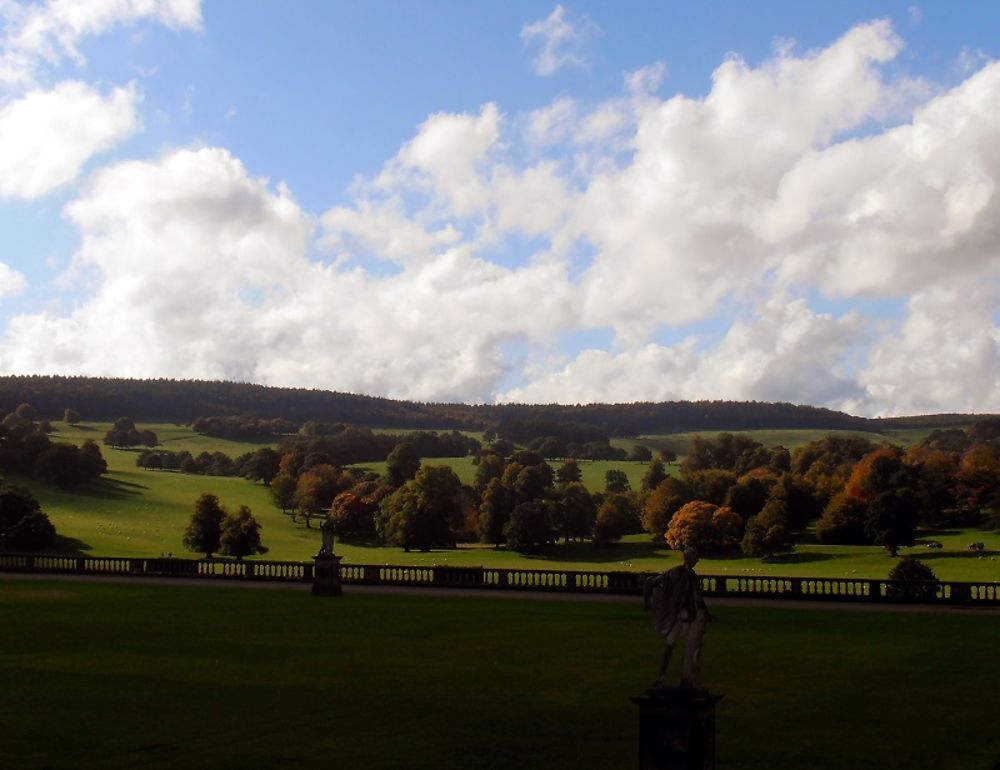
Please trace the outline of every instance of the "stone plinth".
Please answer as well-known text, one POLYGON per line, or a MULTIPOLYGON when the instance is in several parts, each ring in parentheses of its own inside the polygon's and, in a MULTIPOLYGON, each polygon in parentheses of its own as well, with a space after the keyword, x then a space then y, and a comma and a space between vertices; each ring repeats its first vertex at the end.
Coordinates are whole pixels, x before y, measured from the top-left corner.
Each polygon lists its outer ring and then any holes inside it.
POLYGON ((319 554, 315 559, 314 579, 312 590, 313 595, 332 596, 339 596, 342 592, 339 570, 341 557, 330 554, 319 554))
POLYGON ((639 770, 715 770, 715 706, 723 697, 701 689, 663 688, 647 690, 645 694, 629 699, 639 707, 639 770))

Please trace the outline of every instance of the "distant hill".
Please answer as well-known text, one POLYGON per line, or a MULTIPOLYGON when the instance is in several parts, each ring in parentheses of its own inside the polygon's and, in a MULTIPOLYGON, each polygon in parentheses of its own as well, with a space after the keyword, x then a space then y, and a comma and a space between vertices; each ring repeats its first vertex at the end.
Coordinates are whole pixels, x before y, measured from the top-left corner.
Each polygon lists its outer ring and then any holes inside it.
POLYGON ((421 403, 311 389, 283 388, 233 382, 45 376, 0 376, 0 410, 5 414, 27 401, 48 419, 59 419, 67 406, 80 412, 84 420, 111 420, 124 415, 140 421, 188 423, 201 416, 244 415, 266 418, 280 417, 299 423, 309 420, 387 428, 484 429, 506 422, 573 423, 577 429, 588 426, 614 436, 696 431, 805 428, 838 430, 881 431, 888 428, 945 427, 968 424, 974 417, 959 415, 871 419, 823 408, 785 403, 716 401, 570 405, 476 405, 421 403))

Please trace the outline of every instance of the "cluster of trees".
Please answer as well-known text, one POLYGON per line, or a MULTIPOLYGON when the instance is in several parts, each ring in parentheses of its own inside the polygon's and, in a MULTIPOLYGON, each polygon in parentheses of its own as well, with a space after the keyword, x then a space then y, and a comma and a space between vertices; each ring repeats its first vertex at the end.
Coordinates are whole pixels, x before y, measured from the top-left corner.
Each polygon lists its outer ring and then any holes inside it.
POLYGON ((192 423, 191 427, 195 432, 214 437, 247 441, 272 439, 298 431, 298 425, 286 419, 280 418, 264 419, 245 416, 199 416, 192 423))
POLYGON ((37 411, 29 404, 23 403, 4 417, 0 425, 0 468, 34 477, 44 482, 64 487, 71 487, 98 477, 108 470, 100 449, 92 440, 85 441, 82 446, 52 442, 48 435, 53 430, 48 421, 39 419, 37 411))
POLYGON ((183 543, 189 550, 205 554, 206 558, 210 558, 216 552, 234 557, 239 561, 245 556, 267 553, 268 549, 261 542, 260 525, 253 516, 250 508, 241 504, 235 513, 229 513, 221 504, 217 495, 204 493, 195 501, 194 508, 183 536, 183 543))
POLYGON ((900 547, 912 545, 918 527, 931 530, 955 526, 1000 525, 1000 419, 992 418, 975 423, 966 430, 948 429, 935 431, 924 441, 906 449, 874 444, 863 437, 831 435, 788 452, 781 448, 768 449, 748 437, 722 433, 714 439, 696 439, 678 477, 661 480, 644 499, 642 518, 644 529, 676 549, 691 544, 707 550, 740 546, 747 555, 766 557, 791 548, 794 533, 813 525, 818 539, 823 543, 883 545, 894 557, 900 547))
POLYGON ((105 445, 115 448, 129 448, 139 446, 153 447, 159 444, 158 436, 154 431, 147 429, 138 430, 132 418, 127 417, 119 417, 114 422, 111 429, 106 432, 103 441, 105 445))
POLYGON ((56 534, 55 529, 37 501, 29 491, 21 487, 7 485, 0 479, 0 549, 12 551, 33 551, 45 549, 52 544, 56 534))
POLYGON ((395 447, 402 443, 410 443, 421 457, 462 457, 480 451, 480 442, 457 431, 440 432, 434 431, 423 431, 400 434, 376 432, 369 428, 341 425, 328 425, 317 423, 307 423, 297 436, 287 437, 279 444, 279 451, 284 454, 295 453, 303 455, 322 455, 330 464, 343 466, 366 462, 376 462, 385 460, 395 447))
POLYGON ((166 470, 192 474, 216 476, 240 476, 254 481, 259 480, 267 485, 278 474, 281 455, 269 447, 263 447, 253 452, 244 453, 234 459, 222 452, 203 452, 196 456, 187 451, 152 450, 146 449, 140 451, 136 459, 137 467, 152 470, 166 470))

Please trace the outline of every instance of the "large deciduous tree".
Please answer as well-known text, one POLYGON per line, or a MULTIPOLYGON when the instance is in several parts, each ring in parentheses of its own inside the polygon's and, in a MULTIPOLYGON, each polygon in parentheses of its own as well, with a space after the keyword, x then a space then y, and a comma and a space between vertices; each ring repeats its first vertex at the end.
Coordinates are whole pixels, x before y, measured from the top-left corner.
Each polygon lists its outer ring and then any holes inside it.
POLYGON ((28 490, 20 487, 8 487, 0 481, 0 548, 17 551, 33 551, 45 549, 52 544, 56 534, 55 529, 35 498, 28 490))
POLYGON ((389 484, 399 487, 415 477, 420 468, 421 460, 416 448, 412 443, 402 442, 395 447, 386 458, 386 476, 389 484))
POLYGON ((492 478, 487 484, 482 494, 477 529, 480 542, 492 544, 497 548, 506 540, 504 529, 509 520, 514 504, 514 497, 512 492, 503 484, 499 478, 492 478))
POLYGON ((260 533, 261 526, 253 516, 250 508, 242 504, 235 514, 226 515, 220 526, 219 549, 221 554, 233 556, 239 561, 245 556, 265 553, 269 550, 262 544, 260 533))
POLYGON ((216 495, 209 493, 203 493, 196 501, 188 524, 183 536, 183 543, 190 551, 204 553, 207 558, 219 550, 222 524, 226 514, 216 495))
POLYGON ((433 547, 453 547, 455 543, 455 531, 464 525, 464 509, 461 481, 449 466, 427 466, 420 469, 415 477, 382 502, 381 531, 388 543, 401 546, 408 551, 414 548, 427 552, 433 547))
POLYGON ((695 500, 684 504, 671 518, 665 537, 667 545, 672 549, 681 550, 689 546, 701 549, 711 548, 717 538, 712 522, 712 518, 718 506, 710 502, 695 500))

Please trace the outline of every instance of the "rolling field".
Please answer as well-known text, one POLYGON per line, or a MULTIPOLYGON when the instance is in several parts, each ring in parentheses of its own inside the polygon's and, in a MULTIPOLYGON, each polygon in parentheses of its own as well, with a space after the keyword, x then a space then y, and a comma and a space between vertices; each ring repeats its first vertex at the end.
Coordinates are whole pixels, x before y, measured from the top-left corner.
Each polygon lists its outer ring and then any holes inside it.
MULTIPOLYGON (((231 509, 248 504, 262 525, 262 539, 271 551, 262 558, 284 560, 310 560, 319 548, 319 530, 291 520, 272 505, 266 486, 237 478, 202 476, 139 469, 135 465, 136 451, 102 448, 111 473, 101 481, 70 492, 10 474, 7 480, 30 487, 57 527, 60 551, 113 556, 156 556, 167 553, 195 557, 184 549, 181 540, 194 500, 203 492, 213 492, 231 509)), ((542 555, 523 555, 476 544, 461 545, 458 549, 407 553, 397 548, 386 548, 375 542, 342 542, 336 547, 347 563, 390 564, 431 564, 579 570, 628 570, 659 571, 679 561, 677 555, 644 535, 633 535, 612 546, 597 549, 589 543, 561 544, 542 555)), ((879 547, 821 546, 804 538, 793 552, 766 562, 737 555, 703 559, 699 569, 705 574, 731 575, 846 576, 884 578, 894 562, 879 547)), ((927 561, 940 579, 1000 581, 1000 533, 972 530, 932 535, 946 547, 933 551, 920 546, 902 550, 927 561), (976 539, 984 542, 988 551, 983 555, 971 553, 966 546, 976 539)), ((260 445, 194 435, 188 428, 159 424, 145 425, 157 432, 164 447, 177 451, 223 451, 233 457, 260 445)), ((636 488, 646 467, 644 463, 584 461, 580 465, 589 488, 603 489, 604 473, 611 467, 623 468, 636 488)), ((80 442, 89 436, 99 440, 108 426, 72 427, 56 422, 55 440, 80 442)), ((476 470, 470 458, 448 458, 426 462, 451 465, 465 482, 471 481, 476 470)), ((384 462, 364 465, 381 472, 384 462)))
MULTIPOLYGON (((0 581, 0 673, 9 703, 0 735, 0 764, 10 768, 337 767, 395 770, 488 768, 492 770, 626 768, 635 766, 637 715, 627 697, 641 693, 653 676, 661 648, 638 604, 355 595, 320 600, 303 591, 0 581)), ((703 661, 705 685, 725 696, 718 708, 718 768, 736 770, 870 769, 955 770, 989 769, 1000 757, 1000 668, 995 665, 996 616, 720 607, 706 638, 703 661)))

